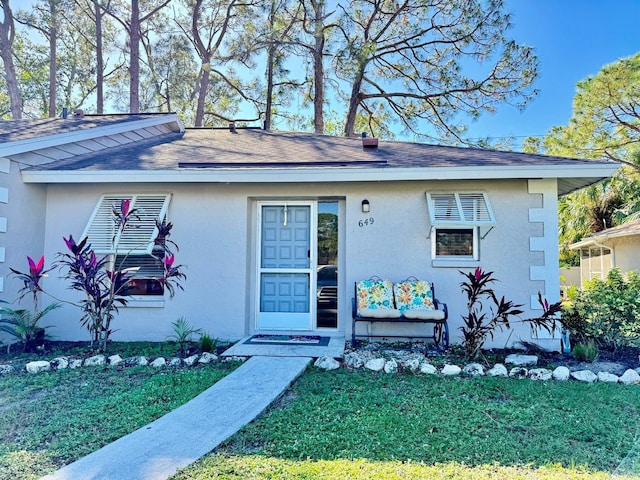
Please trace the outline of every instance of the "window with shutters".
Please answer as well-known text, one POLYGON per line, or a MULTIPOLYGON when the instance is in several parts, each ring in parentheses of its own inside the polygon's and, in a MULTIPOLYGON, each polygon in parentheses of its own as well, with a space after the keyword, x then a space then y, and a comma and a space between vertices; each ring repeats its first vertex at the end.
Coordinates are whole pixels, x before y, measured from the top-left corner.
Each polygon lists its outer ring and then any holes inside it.
POLYGON ((170 198, 170 194, 106 194, 100 198, 90 218, 81 238, 87 236, 96 254, 109 255, 112 268, 127 271, 129 280, 127 294, 137 297, 163 296, 164 292, 163 286, 157 279, 164 275, 164 251, 162 247, 154 244, 157 235, 156 220, 162 221, 166 216, 170 198), (130 209, 135 212, 130 217, 123 232, 119 232, 114 209, 119 211, 122 200, 130 200, 130 209))
POLYGON ((432 231, 431 235, 432 257, 435 266, 460 266, 467 262, 475 262, 479 260, 479 227, 484 226, 490 226, 495 225, 495 220, 487 194, 480 192, 454 192, 450 193, 427 193, 426 195, 432 231))

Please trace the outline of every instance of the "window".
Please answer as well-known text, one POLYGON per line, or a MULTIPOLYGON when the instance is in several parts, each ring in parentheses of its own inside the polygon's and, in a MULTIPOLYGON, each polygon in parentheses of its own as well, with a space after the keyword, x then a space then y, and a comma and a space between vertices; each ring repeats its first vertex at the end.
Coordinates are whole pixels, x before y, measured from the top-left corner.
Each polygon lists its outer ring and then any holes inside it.
POLYGON ((128 282, 126 294, 134 296, 142 295, 144 296, 149 295, 162 296, 164 293, 164 287, 157 279, 163 276, 164 272, 163 258, 165 252, 161 249, 153 252, 151 255, 115 255, 115 266, 121 270, 128 272, 128 282))
POLYGON ((461 266, 468 262, 475 262, 479 260, 479 227, 495 225, 495 221, 489 200, 486 194, 481 192, 465 193, 452 192, 454 193, 427 193, 426 195, 432 229, 431 234, 431 252, 434 266, 461 266))
POLYGON ((109 255, 112 265, 121 270, 126 270, 129 274, 128 294, 134 296, 161 296, 165 293, 162 284, 156 280, 164 275, 164 252, 162 248, 154 247, 154 241, 157 235, 156 220, 161 220, 165 218, 170 198, 170 194, 108 194, 100 198, 81 237, 86 236, 97 254, 109 255), (131 200, 130 208, 136 210, 136 214, 131 217, 123 233, 118 231, 113 210, 119 209, 122 200, 131 200))

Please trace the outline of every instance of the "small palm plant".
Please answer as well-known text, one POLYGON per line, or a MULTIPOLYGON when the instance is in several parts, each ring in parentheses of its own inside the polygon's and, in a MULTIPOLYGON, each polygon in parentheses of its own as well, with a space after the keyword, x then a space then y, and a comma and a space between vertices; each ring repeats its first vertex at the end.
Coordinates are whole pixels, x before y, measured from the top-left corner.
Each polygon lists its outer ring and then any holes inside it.
POLYGON ((46 314, 55 309, 60 307, 60 303, 52 303, 43 309, 39 309, 39 296, 42 291, 41 283, 48 271, 44 269, 45 260, 43 255, 37 263, 31 257, 27 257, 29 272, 21 272, 11 268, 12 273, 18 278, 23 281, 24 285, 19 291, 19 302, 26 294, 31 294, 33 302, 33 310, 25 309, 14 309, 7 307, 0 307, 0 330, 7 333, 16 338, 18 342, 22 343, 26 352, 35 351, 36 347, 43 344, 45 337, 45 328, 38 324, 46 314))
POLYGON ((173 334, 168 336, 167 340, 176 342, 179 346, 178 355, 182 357, 186 356, 188 349, 188 345, 193 342, 192 337, 195 334, 201 334, 202 330, 194 328, 189 324, 185 317, 182 316, 172 323, 173 334))

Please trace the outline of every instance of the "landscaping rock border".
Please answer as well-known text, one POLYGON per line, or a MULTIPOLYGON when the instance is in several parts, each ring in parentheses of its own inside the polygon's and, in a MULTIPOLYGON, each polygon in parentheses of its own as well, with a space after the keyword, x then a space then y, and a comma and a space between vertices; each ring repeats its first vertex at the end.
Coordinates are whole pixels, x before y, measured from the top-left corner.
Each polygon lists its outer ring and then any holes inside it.
POLYGON ((566 366, 558 366, 554 370, 538 367, 538 357, 534 355, 508 355, 503 363, 497 363, 487 370, 479 363, 470 363, 460 366, 449 362, 440 367, 433 365, 427 355, 413 351, 376 348, 376 346, 370 344, 366 348, 347 352, 341 362, 329 357, 319 357, 314 364, 319 369, 332 370, 341 367, 354 370, 365 369, 377 372, 392 373, 406 371, 430 375, 475 377, 484 376, 497 377, 524 378, 536 381, 566 381, 570 380, 588 383, 596 382, 635 385, 640 384, 640 365, 637 369, 627 368, 624 372, 620 372, 620 364, 601 362, 601 370, 596 363, 592 364, 588 368, 583 365, 572 371, 566 366), (510 365, 510 369, 505 364, 510 365))
POLYGON ((83 358, 71 358, 63 356, 57 357, 51 360, 42 360, 32 361, 20 366, 9 364, 0 364, 0 375, 31 374, 69 369, 100 367, 106 367, 129 368, 137 366, 149 366, 155 368, 186 368, 213 363, 226 362, 243 362, 248 358, 236 356, 223 358, 211 353, 206 352, 185 358, 173 357, 169 359, 162 357, 149 358, 144 356, 136 356, 123 359, 118 353, 107 357, 101 354, 83 358))

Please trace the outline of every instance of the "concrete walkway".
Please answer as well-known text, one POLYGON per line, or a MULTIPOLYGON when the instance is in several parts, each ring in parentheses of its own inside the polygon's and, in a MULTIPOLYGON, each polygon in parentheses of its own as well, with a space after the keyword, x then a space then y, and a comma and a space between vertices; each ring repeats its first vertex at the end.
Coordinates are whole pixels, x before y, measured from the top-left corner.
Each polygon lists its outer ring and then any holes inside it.
POLYGON ((162 480, 171 476, 209 452, 259 415, 305 370, 311 359, 307 357, 252 357, 236 370, 184 405, 142 428, 88 455, 44 478, 48 480, 162 480))

